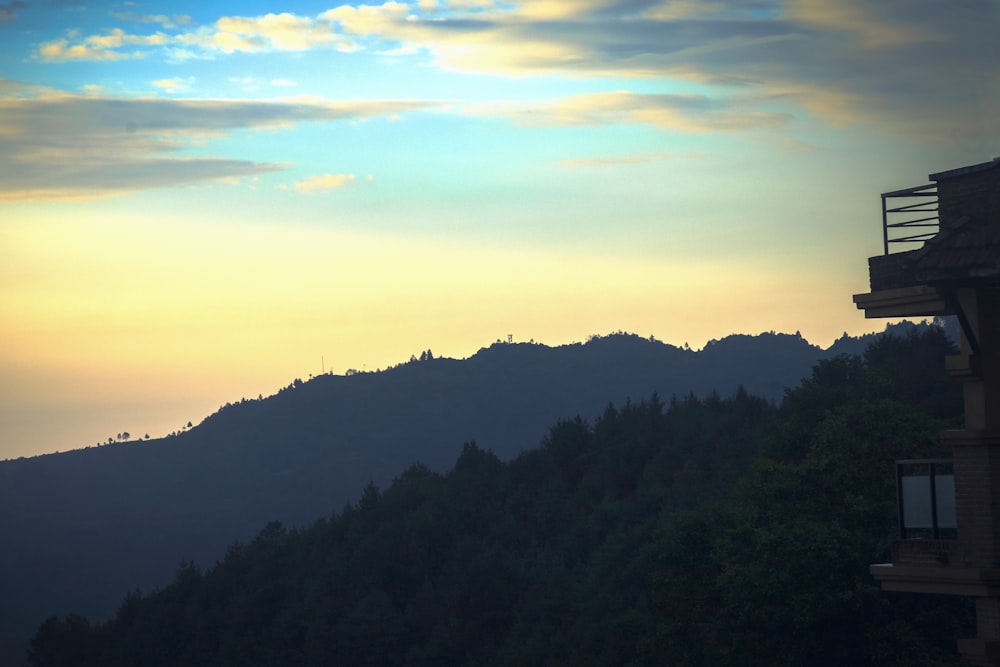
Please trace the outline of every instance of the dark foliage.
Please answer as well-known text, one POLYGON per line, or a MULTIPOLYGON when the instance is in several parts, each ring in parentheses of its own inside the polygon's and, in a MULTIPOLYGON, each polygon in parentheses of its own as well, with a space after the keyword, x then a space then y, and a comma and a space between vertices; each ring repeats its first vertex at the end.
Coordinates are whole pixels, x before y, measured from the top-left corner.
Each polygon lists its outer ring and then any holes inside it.
POLYGON ((31 665, 667 665, 957 665, 953 637, 968 632, 969 610, 962 600, 883 595, 867 574, 867 565, 885 557, 894 529, 892 459, 940 453, 934 432, 955 412, 954 394, 946 388, 941 358, 950 344, 942 335, 925 332, 872 347, 863 358, 840 357, 821 363, 800 387, 789 392, 780 408, 740 390, 728 398, 686 396, 664 404, 657 398, 607 409, 591 424, 579 418, 557 422, 540 447, 507 462, 470 442, 446 475, 420 465, 409 468, 382 492, 374 484, 341 512, 299 530, 272 523, 248 543, 232 545, 223 559, 204 572, 185 562, 171 584, 146 596, 130 595, 112 620, 95 626, 79 616, 46 620, 31 643, 31 665))
POLYGON ((608 404, 651 396, 732 394, 742 383, 750 393, 778 402, 785 387, 797 385, 817 360, 855 343, 846 337, 826 352, 797 336, 771 333, 755 336, 731 335, 697 352, 630 334, 597 335, 586 343, 551 347, 530 343, 497 343, 464 360, 441 358, 426 350, 409 362, 381 371, 319 376, 308 381, 296 380, 274 395, 230 403, 193 428, 190 423, 172 438, 124 442, 21 460, 0 461, 0 536, 14 548, 0 549, 0 665, 20 659, 35 628, 48 614, 76 612, 97 619, 109 618, 124 593, 138 586, 148 589, 169 582, 177 563, 186 559, 206 566, 221 558, 231 540, 247 541, 269 521, 304 526, 357 498, 368 479, 384 488, 403 470, 419 460, 439 474, 454 464, 464 442, 474 441, 506 461, 536 446, 553 422, 578 415, 594 420, 608 404))

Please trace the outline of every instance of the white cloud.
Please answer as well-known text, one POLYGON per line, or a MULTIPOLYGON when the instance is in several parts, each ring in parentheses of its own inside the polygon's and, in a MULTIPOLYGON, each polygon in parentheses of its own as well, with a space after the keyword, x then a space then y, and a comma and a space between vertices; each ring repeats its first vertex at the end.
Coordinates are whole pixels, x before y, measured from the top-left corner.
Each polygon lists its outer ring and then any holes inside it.
POLYGON ((183 46, 199 48, 208 52, 219 51, 226 53, 242 52, 303 51, 319 48, 333 48, 343 50, 354 50, 354 45, 342 35, 335 33, 327 21, 286 13, 254 17, 236 16, 223 16, 212 25, 176 35, 174 40, 183 46))
POLYGON ((380 5, 362 5, 358 6, 342 5, 319 14, 321 19, 336 24, 346 33, 357 35, 371 35, 376 34, 391 38, 401 37, 399 33, 401 26, 405 26, 406 22, 411 20, 411 10, 408 5, 398 2, 391 1, 380 5))
POLYGON ((304 180, 293 183, 293 186, 298 192, 306 194, 327 192, 333 190, 340 189, 354 183, 356 179, 354 174, 327 174, 310 177, 304 180))
MULTIPOLYGON (((170 58, 212 57, 235 53, 333 49, 346 52, 361 49, 398 58, 430 58, 433 65, 447 70, 508 76, 551 75, 578 78, 643 78, 669 83, 678 80, 736 90, 802 110, 833 125, 860 122, 874 123, 886 130, 921 138, 994 137, 993 110, 1000 104, 1000 44, 994 29, 1000 22, 1000 4, 994 0, 964 0, 955 4, 932 0, 837 0, 704 0, 643 0, 635 3, 606 0, 415 0, 408 2, 336 6, 311 17, 284 12, 253 16, 222 16, 213 23, 195 27, 167 15, 130 15, 133 20, 160 24, 164 32, 136 36, 119 29, 93 36, 72 33, 41 45, 37 56, 44 60, 122 60, 161 52, 170 58)), ((764 124, 777 118, 774 107, 761 106, 756 112, 747 107, 735 123, 764 124)), ((661 114, 655 125, 696 125, 683 114, 668 119, 661 114)), ((612 121, 650 122, 643 115, 615 113, 612 121)), ((711 126, 726 127, 726 118, 717 113, 711 126)))
POLYGON ((168 79, 154 80, 152 83, 153 86, 171 94, 188 90, 194 81, 194 77, 189 77, 185 79, 180 79, 176 78, 172 79, 168 79))
POLYGON ((168 37, 161 32, 150 35, 130 35, 117 27, 105 34, 90 36, 71 44, 70 39, 76 39, 75 33, 70 32, 66 38, 43 43, 39 49, 39 56, 43 59, 49 61, 84 60, 117 60, 142 57, 144 52, 133 49, 129 52, 120 51, 124 47, 138 47, 161 46, 167 43, 168 37))
POLYGON ((121 13, 112 15, 120 20, 143 23, 159 23, 164 30, 150 35, 132 34, 120 28, 115 28, 103 34, 83 36, 76 30, 67 31, 66 37, 41 44, 37 54, 40 59, 52 62, 72 60, 117 60, 146 57, 152 48, 159 48, 171 58, 178 59, 209 55, 215 53, 286 51, 304 51, 317 48, 334 48, 352 51, 355 47, 351 41, 333 31, 328 21, 286 13, 254 17, 234 16, 221 16, 214 24, 188 29, 193 22, 189 16, 143 15, 121 13))
POLYGON ((50 61, 81 60, 118 60, 131 57, 130 55, 82 44, 70 45, 67 39, 62 39, 43 43, 39 50, 39 55, 44 59, 50 61))
POLYGON ((282 77, 280 78, 272 79, 270 82, 271 85, 277 87, 294 87, 298 85, 297 83, 286 78, 282 77))
POLYGON ((218 35, 229 34, 259 42, 277 50, 307 50, 314 47, 330 45, 338 39, 330 30, 328 26, 306 17, 301 17, 288 13, 282 13, 253 18, 245 17, 224 17, 217 22, 218 35))

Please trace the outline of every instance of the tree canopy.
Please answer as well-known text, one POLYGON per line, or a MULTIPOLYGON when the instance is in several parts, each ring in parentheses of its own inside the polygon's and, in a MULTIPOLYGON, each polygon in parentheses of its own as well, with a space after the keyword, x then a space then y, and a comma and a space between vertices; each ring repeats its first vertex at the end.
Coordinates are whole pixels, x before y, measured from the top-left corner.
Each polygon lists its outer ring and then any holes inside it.
POLYGON ((872 346, 862 357, 842 356, 818 363, 811 376, 776 406, 741 389, 730 396, 651 398, 609 407, 591 423, 579 418, 554 424, 540 447, 507 462, 469 442, 447 474, 415 464, 382 491, 371 483, 357 502, 305 528, 271 523, 247 544, 234 543, 220 561, 203 571, 192 563, 182 563, 173 582, 159 590, 127 596, 114 617, 96 625, 79 616, 48 619, 30 644, 29 665, 511 665, 958 665, 953 639, 972 630, 969 604, 965 600, 883 594, 867 573, 868 564, 885 559, 895 531, 893 459, 942 454, 936 432, 958 416, 961 403, 942 366, 952 344, 933 328, 872 346))

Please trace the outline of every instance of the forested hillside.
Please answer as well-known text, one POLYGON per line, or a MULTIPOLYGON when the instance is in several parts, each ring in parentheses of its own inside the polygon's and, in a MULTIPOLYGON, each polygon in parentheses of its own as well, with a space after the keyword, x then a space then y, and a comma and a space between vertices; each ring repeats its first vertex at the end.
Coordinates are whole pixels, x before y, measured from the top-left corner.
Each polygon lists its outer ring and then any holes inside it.
POLYGON ((531 343, 496 343, 463 360, 438 358, 427 350, 388 370, 322 376, 292 383, 272 396, 237 400, 178 435, 158 440, 122 442, 33 458, 0 462, 0 535, 15 548, 0 550, 0 664, 10 655, 22 655, 31 632, 49 613, 80 613, 106 619, 128 589, 166 584, 181 559, 207 565, 222 557, 232 539, 248 540, 270 520, 303 526, 358 498, 369 480, 385 488, 397 474, 418 461, 439 474, 452 467, 465 442, 473 441, 505 461, 536 447, 552 423, 579 415, 591 421, 608 405, 658 395, 729 395, 742 385, 752 394, 779 401, 785 387, 796 386, 820 358, 863 345, 863 341, 845 336, 825 351, 794 334, 731 335, 696 351, 629 334, 592 337, 588 342, 554 347, 531 343))
POLYGON ((128 596, 107 623, 72 615, 45 621, 31 643, 30 665, 556 665, 958 665, 953 638, 972 631, 969 606, 962 600, 881 593, 867 572, 867 564, 885 559, 895 531, 894 459, 941 455, 937 430, 953 424, 962 410, 958 390, 944 371, 942 358, 952 345, 940 330, 933 328, 877 340, 862 357, 841 356, 824 361, 777 406, 740 390, 727 397, 649 398, 608 407, 596 418, 559 420, 539 447, 507 461, 469 442, 447 474, 413 465, 382 491, 371 484, 357 501, 305 528, 287 528, 273 522, 249 542, 233 544, 219 563, 207 568, 183 563, 170 586, 128 596))

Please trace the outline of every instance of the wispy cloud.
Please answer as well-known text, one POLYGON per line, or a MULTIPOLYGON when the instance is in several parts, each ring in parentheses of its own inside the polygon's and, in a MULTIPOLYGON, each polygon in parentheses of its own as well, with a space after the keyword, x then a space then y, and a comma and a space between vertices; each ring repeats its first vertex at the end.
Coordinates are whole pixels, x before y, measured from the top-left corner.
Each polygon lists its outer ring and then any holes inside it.
POLYGON ((178 152, 194 144, 203 144, 237 129, 281 129, 303 121, 335 121, 387 116, 427 107, 425 103, 402 100, 372 100, 352 102, 335 102, 302 96, 275 101, 148 98, 126 99, 103 96, 98 89, 90 94, 76 95, 37 87, 29 88, 0 80, 0 201, 99 198, 147 188, 251 176, 286 169, 289 163, 231 159, 223 156, 185 157, 178 152))
POLYGON ((260 81, 252 76, 244 76, 242 77, 228 77, 227 81, 232 84, 238 85, 243 91, 248 92, 257 91, 260 87, 260 81))
POLYGON ((661 152, 651 152, 647 153, 640 153, 595 157, 569 158, 558 161, 560 166, 568 168, 594 168, 614 166, 640 164, 667 160, 688 159, 697 159, 702 158, 704 154, 695 152, 685 153, 661 152))
POLYGON ((172 94, 189 90, 194 81, 194 77, 189 77, 185 79, 178 78, 155 80, 151 82, 153 86, 166 92, 172 94))
POLYGON ((352 184, 357 180, 353 173, 347 174, 340 173, 336 174, 327 173, 322 175, 313 176, 301 181, 293 183, 293 187, 299 192, 305 194, 320 193, 343 188, 352 184))
POLYGON ((118 60, 144 57, 145 53, 135 47, 161 46, 167 43, 167 36, 162 33, 147 35, 133 35, 117 28, 103 35, 93 35, 74 42, 68 37, 43 43, 39 49, 39 56, 46 61, 89 60, 118 60))
POLYGON ((341 46, 342 39, 332 32, 328 24, 311 18, 285 13, 252 17, 222 17, 211 28, 184 36, 180 39, 200 46, 219 49, 225 52, 278 50, 303 51, 319 47, 341 46))
POLYGON ((527 126, 572 126, 630 124, 647 124, 666 130, 690 133, 749 130, 755 128, 780 126, 790 121, 791 117, 788 113, 767 110, 762 108, 775 100, 746 95, 719 96, 664 94, 645 94, 625 91, 570 96, 539 103, 489 103, 468 105, 467 112, 478 115, 510 117, 520 124, 527 126))
MULTIPOLYGON (((822 0, 644 0, 636 3, 601 0, 540 0, 504 2, 485 0, 415 0, 355 6, 341 5, 308 17, 290 13, 219 17, 215 22, 195 27, 166 16, 131 17, 158 23, 164 30, 150 35, 132 35, 119 29, 100 35, 67 37, 40 45, 39 57, 50 62, 80 59, 111 60, 139 57, 158 50, 171 59, 237 53, 332 49, 344 52, 362 50, 420 59, 442 69, 506 76, 559 75, 580 79, 609 77, 692 82, 774 99, 833 125, 862 122, 919 138, 995 135, 991 112, 1000 102, 1000 44, 994 29, 1000 22, 1000 4, 994 0, 962 0, 950 4, 928 0, 843 0, 833 3, 822 0)), ((717 115, 711 127, 728 129, 741 123, 766 124, 779 120, 773 109, 763 108, 730 124, 717 115)), ((609 118, 648 122, 642 114, 614 113, 609 118)), ((675 117, 657 124, 677 125, 675 117)))
POLYGON ((111 16, 125 22, 148 23, 156 23, 161 25, 163 29, 173 29, 179 26, 189 25, 193 22, 191 17, 187 15, 177 15, 169 16, 161 14, 154 15, 150 14, 141 15, 130 12, 112 12, 111 16))
POLYGON ((152 34, 135 34, 118 27, 101 34, 83 36, 69 30, 65 37, 41 43, 36 56, 45 61, 56 62, 71 60, 118 60, 147 57, 156 49, 160 49, 166 57, 176 59, 181 55, 189 58, 221 53, 287 51, 304 51, 318 48, 355 49, 353 43, 331 30, 329 22, 287 13, 253 17, 231 16, 221 17, 214 24, 190 28, 191 19, 185 16, 114 14, 119 20, 143 23, 159 23, 163 29, 152 34))
POLYGON ((17 19, 17 9, 24 7, 25 3, 18 0, 14 0, 9 2, 0 3, 0 24, 12 22, 17 19))
POLYGON ((966 0, 958 4, 891 0, 885 2, 802 0, 748 3, 728 0, 713 2, 665 2, 625 3, 576 1, 503 4, 475 12, 440 2, 432 15, 420 16, 393 3, 359 8, 341 7, 323 14, 347 34, 374 37, 430 54, 440 68, 511 75, 551 74, 676 79, 752 90, 762 96, 778 96, 834 125, 858 122, 879 123, 884 130, 926 139, 996 135, 987 118, 1000 101, 1000 45, 991 26, 1000 25, 1000 4, 990 0, 966 0))

